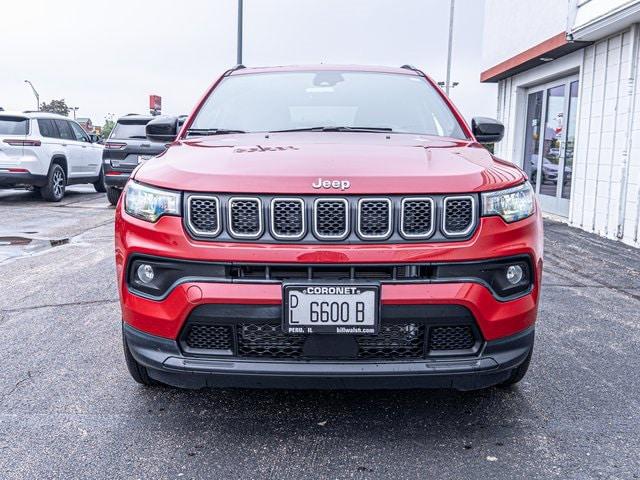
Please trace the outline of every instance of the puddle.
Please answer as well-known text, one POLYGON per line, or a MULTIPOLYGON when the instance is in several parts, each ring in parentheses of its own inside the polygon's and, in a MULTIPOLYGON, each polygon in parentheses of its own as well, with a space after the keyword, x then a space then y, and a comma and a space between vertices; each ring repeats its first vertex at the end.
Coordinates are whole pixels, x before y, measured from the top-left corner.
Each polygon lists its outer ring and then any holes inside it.
POLYGON ((26 245, 32 242, 34 240, 22 237, 0 237, 0 246, 13 245, 26 245))
POLYGON ((70 240, 69 238, 57 239, 40 239, 16 236, 0 236, 0 262, 9 258, 19 257, 41 252, 46 250, 52 248, 68 244, 70 240))

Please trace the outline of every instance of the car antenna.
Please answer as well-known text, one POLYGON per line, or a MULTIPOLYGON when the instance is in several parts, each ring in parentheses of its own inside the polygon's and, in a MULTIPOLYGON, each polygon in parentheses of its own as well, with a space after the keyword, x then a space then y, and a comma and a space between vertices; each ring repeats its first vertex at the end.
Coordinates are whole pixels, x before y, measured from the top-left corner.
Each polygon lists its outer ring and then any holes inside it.
POLYGON ((400 67, 400 68, 410 70, 415 72, 419 75, 425 77, 426 77, 425 73, 423 72, 419 69, 409 64, 405 64, 400 67))
POLYGON ((233 67, 227 70, 223 75, 223 76, 227 76, 231 74, 234 70, 235 71, 247 68, 246 67, 246 66, 242 64, 238 64, 233 67))

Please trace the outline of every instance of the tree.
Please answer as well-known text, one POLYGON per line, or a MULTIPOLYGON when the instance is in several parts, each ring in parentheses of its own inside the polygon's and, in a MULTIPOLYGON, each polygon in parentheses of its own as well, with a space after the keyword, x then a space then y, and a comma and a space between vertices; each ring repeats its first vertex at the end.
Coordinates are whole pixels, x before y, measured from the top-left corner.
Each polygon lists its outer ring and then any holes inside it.
POLYGON ((68 116, 70 110, 66 103, 64 99, 58 100, 52 100, 48 105, 45 101, 41 105, 41 111, 46 112, 59 114, 64 116, 68 116))
POLYGON ((102 128, 101 134, 104 139, 108 138, 115 125, 115 122, 110 118, 105 116, 105 120, 104 125, 102 128))

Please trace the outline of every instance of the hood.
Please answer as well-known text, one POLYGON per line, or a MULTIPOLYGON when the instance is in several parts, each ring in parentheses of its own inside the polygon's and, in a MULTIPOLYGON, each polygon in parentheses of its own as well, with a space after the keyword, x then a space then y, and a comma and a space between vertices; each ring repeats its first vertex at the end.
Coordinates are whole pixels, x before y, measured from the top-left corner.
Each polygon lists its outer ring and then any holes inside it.
POLYGON ((147 162, 136 171, 135 179, 141 182, 169 189, 208 192, 231 193, 317 194, 395 194, 466 193, 504 188, 518 184, 524 180, 524 175, 520 169, 509 163, 495 159, 485 148, 474 142, 415 135, 364 133, 297 132, 297 133, 227 135, 178 141, 162 155, 147 162), (337 180, 339 188, 313 188, 313 184, 337 180), (350 187, 343 191, 344 181, 348 181, 350 187))

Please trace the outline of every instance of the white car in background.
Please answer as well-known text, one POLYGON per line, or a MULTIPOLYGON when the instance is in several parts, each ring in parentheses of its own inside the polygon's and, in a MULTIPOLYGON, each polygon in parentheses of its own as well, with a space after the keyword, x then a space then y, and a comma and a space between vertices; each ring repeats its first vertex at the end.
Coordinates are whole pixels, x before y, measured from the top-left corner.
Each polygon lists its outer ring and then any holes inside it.
POLYGON ((103 146, 96 143, 92 143, 91 139, 78 123, 64 116, 41 112, 15 112, 1 111, 0 116, 0 188, 33 187, 46 201, 58 202, 64 197, 66 185, 92 183, 98 192, 105 192, 103 176, 101 167, 103 146))

